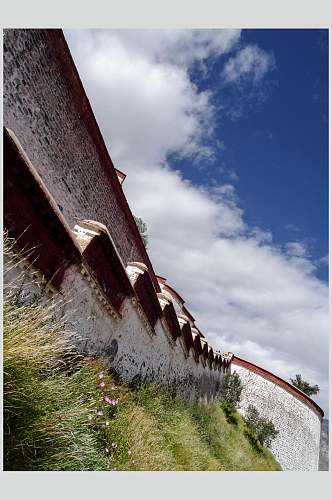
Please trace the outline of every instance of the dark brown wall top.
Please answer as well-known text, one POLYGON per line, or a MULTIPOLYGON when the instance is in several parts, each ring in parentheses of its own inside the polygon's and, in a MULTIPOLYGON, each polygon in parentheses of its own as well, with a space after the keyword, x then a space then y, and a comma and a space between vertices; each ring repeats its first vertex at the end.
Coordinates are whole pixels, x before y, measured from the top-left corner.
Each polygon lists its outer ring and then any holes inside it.
POLYGON ((104 231, 92 238, 92 239, 83 252, 83 261, 87 266, 89 270, 101 287, 105 294, 111 302, 115 309, 119 312, 125 298, 133 296, 134 292, 125 269, 111 239, 104 231))
POLYGON ((200 339, 199 335, 198 335, 194 337, 193 342, 194 348, 198 357, 200 355, 202 354, 202 348, 200 339))
POLYGON ((149 273, 146 271, 143 273, 139 273, 136 278, 133 285, 134 290, 144 311, 151 326, 153 330, 157 321, 162 315, 162 310, 149 273))
POLYGON ((58 205, 69 225, 73 227, 77 218, 97 220, 105 225, 110 231, 119 253, 125 265, 130 261, 137 260, 145 263, 148 268, 156 290, 160 291, 152 266, 137 228, 88 100, 61 30, 9 29, 4 32, 4 125, 13 130, 26 153, 58 205))
POLYGON ((190 324, 187 322, 182 325, 181 332, 187 349, 189 352, 189 349, 194 347, 190 324))
POLYGON ((81 262, 80 252, 60 211, 14 136, 5 128, 4 133, 4 227, 10 237, 15 239, 17 247, 27 255, 29 255, 29 259, 56 288, 60 287, 65 269, 73 262, 81 262))
POLYGON ((176 313, 173 305, 170 301, 170 303, 166 304, 163 310, 163 314, 171 333, 174 340, 181 336, 181 332, 178 319, 176 315, 176 313))

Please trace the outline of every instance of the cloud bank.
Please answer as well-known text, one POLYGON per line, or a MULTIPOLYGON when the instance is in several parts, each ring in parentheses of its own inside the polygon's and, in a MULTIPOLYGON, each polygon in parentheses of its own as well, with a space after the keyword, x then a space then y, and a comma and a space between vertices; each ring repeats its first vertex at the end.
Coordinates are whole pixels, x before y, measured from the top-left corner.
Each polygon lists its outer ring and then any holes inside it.
POLYGON ((199 91, 189 76, 194 63, 204 67, 207 60, 219 57, 226 59, 220 77, 220 85, 240 85, 245 79, 258 88, 263 84, 265 76, 275 65, 274 57, 255 45, 242 45, 240 30, 85 30, 65 32, 70 48, 111 156, 117 168, 127 173, 124 189, 133 212, 148 224, 149 253, 156 272, 166 277, 185 299, 198 324, 214 347, 225 351, 229 350, 287 379, 298 373, 322 388, 317 400, 327 411, 328 346, 328 305, 327 286, 314 276, 315 267, 303 244, 291 240, 283 249, 273 243, 273 233, 247 224, 233 185, 210 182, 197 186, 184 179, 181 173, 171 168, 168 155, 174 152, 189 163, 213 156, 213 148, 206 145, 206 138, 214 139, 216 111, 212 92, 199 91))

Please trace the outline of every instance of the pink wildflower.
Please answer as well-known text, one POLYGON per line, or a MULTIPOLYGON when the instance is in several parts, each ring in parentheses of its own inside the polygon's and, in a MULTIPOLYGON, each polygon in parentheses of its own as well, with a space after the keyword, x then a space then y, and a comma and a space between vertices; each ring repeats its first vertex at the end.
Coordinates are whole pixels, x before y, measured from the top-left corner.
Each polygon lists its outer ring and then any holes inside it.
POLYGON ((104 383, 106 382, 101 381, 103 382, 100 382, 99 386, 100 388, 104 388, 106 384, 104 383))

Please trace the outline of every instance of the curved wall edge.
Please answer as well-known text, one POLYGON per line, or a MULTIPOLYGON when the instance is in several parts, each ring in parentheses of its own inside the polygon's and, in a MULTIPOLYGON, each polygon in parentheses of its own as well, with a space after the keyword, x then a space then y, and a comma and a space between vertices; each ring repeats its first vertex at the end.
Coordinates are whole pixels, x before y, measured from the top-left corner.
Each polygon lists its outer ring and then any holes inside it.
POLYGON ((290 393, 312 409, 316 414, 322 418, 324 417, 324 412, 317 403, 314 402, 311 398, 291 384, 279 377, 265 369, 255 364, 244 359, 234 355, 232 359, 232 364, 242 366, 274 383, 278 385, 290 393))
POLYGON ((245 415, 250 404, 256 407, 260 415, 271 420, 278 431, 278 436, 271 442, 271 451, 283 469, 291 471, 317 471, 319 459, 321 424, 323 412, 318 405, 303 393, 272 373, 250 362, 234 356, 231 365, 231 372, 236 371, 240 376, 243 386, 239 407, 240 414, 245 415))

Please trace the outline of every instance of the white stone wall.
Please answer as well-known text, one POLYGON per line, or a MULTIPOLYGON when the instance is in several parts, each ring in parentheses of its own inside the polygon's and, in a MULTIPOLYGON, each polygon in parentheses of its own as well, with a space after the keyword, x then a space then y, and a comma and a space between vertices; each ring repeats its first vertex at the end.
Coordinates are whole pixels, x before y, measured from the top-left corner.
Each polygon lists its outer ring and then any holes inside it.
POLYGON ((150 333, 131 298, 125 299, 119 314, 112 307, 99 286, 86 271, 82 274, 83 267, 75 264, 66 270, 61 286, 60 295, 50 284, 44 289, 42 275, 23 259, 13 268, 11 259, 5 258, 4 264, 5 272, 4 283, 14 284, 20 292, 20 299, 29 303, 36 297, 40 297, 42 302, 52 297, 57 298, 59 306, 57 312, 60 317, 66 316, 65 326, 67 330, 77 333, 79 337, 78 347, 82 351, 103 356, 108 366, 116 371, 125 382, 143 381, 156 382, 183 395, 189 399, 198 399, 205 402, 213 400, 223 376, 223 371, 212 368, 200 358, 198 364, 194 359, 192 350, 188 353, 185 348, 181 337, 174 341, 167 328, 167 324, 161 317, 155 325, 155 335, 150 333))
POLYGON ((209 401, 213 399, 224 372, 209 368, 208 364, 203 365, 201 359, 198 363, 194 360, 192 351, 187 357, 179 337, 175 342, 171 340, 165 326, 159 318, 156 324, 155 329, 156 335, 150 335, 131 299, 125 299, 118 317, 111 315, 109 311, 98 297, 100 290, 97 285, 95 289, 88 280, 75 265, 66 271, 64 280, 61 286, 63 293, 70 298, 70 302, 65 304, 62 312, 68 315, 67 326, 71 329, 78 332, 82 338, 80 346, 84 351, 104 356, 107 362, 126 382, 136 381, 154 381, 176 390, 191 399, 197 397, 202 400, 209 401))
MULTIPOLYGON (((188 355, 182 345, 181 337, 173 341, 167 331, 167 326, 159 319, 155 327, 155 336, 149 333, 131 299, 125 299, 119 315, 108 310, 109 302, 101 300, 100 287, 81 273, 81 268, 75 264, 66 270, 64 280, 61 285, 60 297, 56 290, 48 286, 43 292, 41 274, 23 261, 11 271, 6 273, 5 282, 10 283, 16 280, 23 292, 21 298, 29 303, 33 297, 41 295, 43 300, 59 296, 59 308, 57 312, 60 317, 66 316, 66 329, 79 335, 79 349, 85 352, 103 356, 109 368, 113 368, 125 382, 144 381, 156 382, 183 395, 189 399, 198 399, 205 402, 212 401, 223 377, 223 370, 212 369, 200 359, 199 364, 194 360, 192 351, 188 355)), ((7 260, 4 265, 7 270, 12 266, 7 260)))
MULTIPOLYGON (((62 286, 62 306, 58 313, 67 317, 66 324, 68 329, 79 333, 81 338, 79 346, 83 351, 103 356, 109 367, 114 369, 125 382, 142 381, 154 381, 179 392, 190 399, 199 399, 206 402, 212 400, 224 373, 210 368, 207 364, 195 361, 191 352, 187 355, 179 337, 174 343, 167 332, 167 326, 159 319, 155 327, 155 336, 149 333, 131 299, 125 299, 119 316, 108 309, 108 304, 102 300, 99 287, 82 274, 79 266, 75 265, 67 269, 62 286)), ((251 404, 257 408, 261 415, 272 420, 279 433, 276 439, 272 442, 271 451, 284 470, 298 470, 303 471, 318 470, 321 421, 319 416, 308 406, 277 384, 235 363, 230 367, 240 375, 243 385, 243 389, 239 411, 245 415, 246 408, 251 404)), ((25 283, 27 284, 36 279, 36 272, 21 265, 9 272, 5 279, 6 283, 20 276, 21 283, 22 270, 26 276, 25 283)), ((29 285, 23 288, 28 301, 41 288, 29 285)), ((54 290, 48 288, 47 296, 56 295, 54 290)), ((4 265, 8 269, 8 261, 4 265)))
POLYGON ((277 384, 268 380, 244 367, 232 363, 232 372, 236 371, 242 380, 243 388, 240 405, 240 411, 243 415, 250 403, 257 408, 262 416, 271 419, 279 433, 271 446, 271 451, 284 470, 303 471, 314 471, 318 470, 321 419, 310 407, 277 384))

